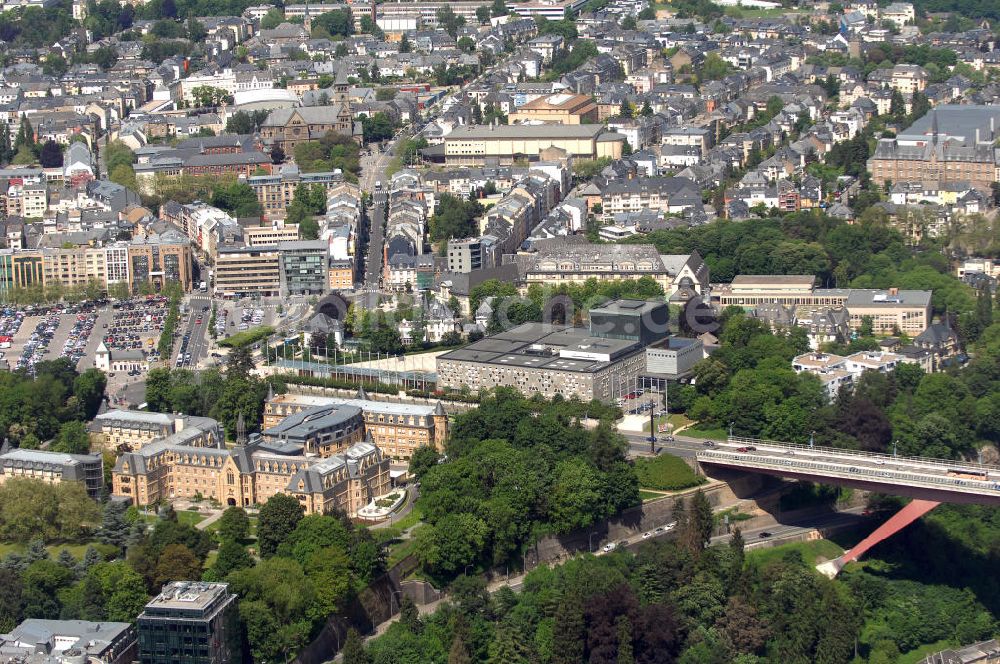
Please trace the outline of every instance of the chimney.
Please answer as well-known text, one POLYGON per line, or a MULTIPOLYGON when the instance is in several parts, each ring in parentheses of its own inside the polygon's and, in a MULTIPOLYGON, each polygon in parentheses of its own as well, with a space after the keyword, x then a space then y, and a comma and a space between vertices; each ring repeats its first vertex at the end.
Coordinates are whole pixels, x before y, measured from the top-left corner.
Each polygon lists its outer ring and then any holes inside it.
POLYGON ((893 296, 897 296, 900 290, 896 287, 891 287, 889 290, 889 295, 893 296))

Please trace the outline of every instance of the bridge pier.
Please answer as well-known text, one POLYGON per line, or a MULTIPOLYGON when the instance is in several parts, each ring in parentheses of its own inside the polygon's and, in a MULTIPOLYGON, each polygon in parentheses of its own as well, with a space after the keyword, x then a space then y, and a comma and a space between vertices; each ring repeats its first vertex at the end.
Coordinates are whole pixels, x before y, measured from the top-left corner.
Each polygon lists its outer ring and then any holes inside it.
POLYGON ((914 499, 853 548, 838 558, 818 565, 817 570, 832 579, 838 574, 847 563, 857 560, 872 547, 895 534, 936 507, 941 502, 918 499, 914 499))

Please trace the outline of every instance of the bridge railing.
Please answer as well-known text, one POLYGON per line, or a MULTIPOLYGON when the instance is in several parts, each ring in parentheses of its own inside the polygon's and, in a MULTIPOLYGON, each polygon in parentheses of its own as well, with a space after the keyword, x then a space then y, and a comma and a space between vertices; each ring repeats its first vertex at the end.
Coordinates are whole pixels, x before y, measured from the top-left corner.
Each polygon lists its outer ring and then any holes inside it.
POLYGON ((723 450, 705 450, 696 452, 696 457, 699 461, 716 459, 749 467, 760 467, 793 470, 807 469, 824 475, 851 478, 875 479, 876 481, 895 480, 909 484, 924 484, 971 493, 1000 493, 1000 482, 993 480, 973 480, 934 475, 921 474, 913 472, 861 466, 850 466, 847 462, 843 465, 806 459, 802 457, 777 457, 723 450))
POLYGON ((728 436, 726 442, 746 446, 773 446, 815 453, 821 453, 841 456, 850 458, 867 459, 886 462, 919 464, 944 468, 979 470, 1000 476, 1000 466, 980 463, 975 461, 955 460, 914 456, 897 455, 829 447, 825 446, 812 446, 788 442, 737 436, 728 436))

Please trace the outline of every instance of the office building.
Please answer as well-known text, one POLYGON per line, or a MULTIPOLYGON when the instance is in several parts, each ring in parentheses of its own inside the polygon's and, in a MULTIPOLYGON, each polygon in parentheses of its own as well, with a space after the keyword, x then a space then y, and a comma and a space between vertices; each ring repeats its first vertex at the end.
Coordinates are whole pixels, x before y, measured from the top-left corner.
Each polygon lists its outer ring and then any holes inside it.
POLYGON ((665 307, 662 303, 621 300, 591 310, 590 328, 538 323, 525 323, 437 357, 438 386, 444 388, 475 391, 500 386, 514 387, 526 395, 538 393, 548 397, 558 394, 585 400, 596 399, 611 401, 634 389, 647 366, 644 340, 663 340, 668 334, 660 325, 665 307))
POLYGON ((328 457, 362 440, 364 436, 365 428, 361 415, 361 409, 354 406, 329 404, 313 406, 290 414, 272 426, 263 431, 264 440, 272 444, 292 444, 300 447, 307 454, 316 454, 323 457, 328 457))
POLYGON ((73 481, 83 483, 89 496, 95 500, 100 499, 104 488, 103 457, 98 454, 75 454, 15 448, 3 452, 0 456, 0 484, 15 478, 29 478, 43 481, 50 484, 73 481))
POLYGON ((664 302, 622 299, 612 301, 604 305, 590 310, 590 332, 594 337, 634 341, 646 346, 662 339, 668 334, 669 306, 664 302))
POLYGON ((278 243, 277 250, 280 262, 280 290, 283 297, 291 295, 324 295, 329 288, 328 270, 327 243, 321 240, 304 240, 300 241, 278 243))
MULTIPOLYGON (((376 445, 365 441, 364 422, 357 407, 345 405, 325 407, 298 413, 286 423, 279 422, 265 431, 263 437, 255 434, 247 442, 241 430, 237 432, 238 444, 232 448, 225 448, 219 423, 208 418, 175 419, 175 430, 164 437, 149 440, 143 432, 134 449, 120 452, 112 473, 112 494, 127 499, 140 506, 181 498, 189 499, 199 495, 226 505, 252 506, 265 503, 273 494, 282 493, 297 497, 307 514, 341 510, 351 515, 375 498, 389 492, 389 461, 376 445)), ((170 431, 170 425, 158 420, 149 424, 157 431, 170 431)))
POLYGON ((217 421, 210 418, 185 415, 132 410, 124 410, 114 409, 96 416, 91 425, 91 431, 103 439, 102 447, 119 451, 131 451, 140 449, 151 443, 183 432, 183 439, 189 445, 199 447, 220 447, 224 439, 223 432, 217 421))
POLYGON ((281 269, 279 255, 274 245, 267 247, 228 246, 219 248, 214 269, 215 291, 217 295, 228 296, 257 295, 268 297, 280 295, 281 269))
POLYGON ((136 620, 139 648, 139 661, 143 664, 228 664, 242 660, 242 637, 239 621, 237 595, 229 591, 228 584, 184 581, 175 581, 164 586, 160 594, 149 602, 136 620))

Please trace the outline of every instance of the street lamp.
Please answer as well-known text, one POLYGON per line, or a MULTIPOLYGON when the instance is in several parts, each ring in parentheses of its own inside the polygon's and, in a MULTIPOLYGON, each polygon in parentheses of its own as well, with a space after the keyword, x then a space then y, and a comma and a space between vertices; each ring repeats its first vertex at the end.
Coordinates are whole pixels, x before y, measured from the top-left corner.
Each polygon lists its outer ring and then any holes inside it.
POLYGON ((594 531, 589 534, 588 541, 588 546, 589 552, 593 553, 593 549, 592 540, 593 536, 599 534, 598 532, 594 531))
POLYGON ((897 456, 897 446, 898 440, 894 440, 893 443, 893 457, 896 458, 897 456))
POLYGON ((733 431, 734 423, 732 420, 729 424, 729 438, 732 439, 733 437, 733 431))
POLYGON ((810 435, 809 444, 809 448, 812 449, 814 448, 814 437, 815 431, 811 431, 810 435))

